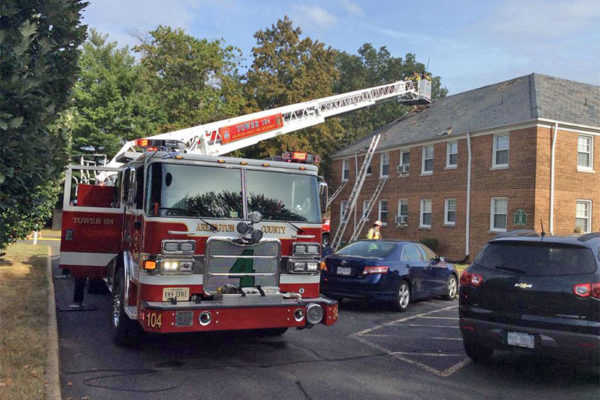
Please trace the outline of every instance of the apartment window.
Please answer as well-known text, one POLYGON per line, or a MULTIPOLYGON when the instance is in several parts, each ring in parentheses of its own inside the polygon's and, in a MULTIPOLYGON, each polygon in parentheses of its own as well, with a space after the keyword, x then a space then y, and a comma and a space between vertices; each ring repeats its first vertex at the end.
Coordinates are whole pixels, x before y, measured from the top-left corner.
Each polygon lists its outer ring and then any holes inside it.
POLYGON ((350 170, 349 163, 349 159, 344 159, 342 162, 342 181, 347 181, 349 180, 350 170))
POLYGON ((499 168, 508 167, 509 161, 509 134, 508 133, 504 134, 497 134, 493 136, 493 155, 492 168, 499 168))
POLYGON ((575 226, 580 228, 583 233, 591 233, 591 220, 592 202, 589 200, 577 200, 576 205, 576 217, 575 226))
POLYGON ((490 221, 490 231, 503 232, 507 230, 507 198, 491 198, 490 221))
POLYGON ((407 224, 408 220, 408 200, 404 199, 400 199, 399 201, 398 199, 398 207, 397 222, 396 220, 397 225, 403 225, 407 224))
POLYGON ((401 151, 400 154, 399 164, 398 167, 398 171, 397 171, 399 176, 404 175, 408 175, 409 173, 410 159, 410 151, 401 151))
POLYGON ((367 167, 367 176, 370 176, 372 172, 372 166, 370 163, 367 167))
POLYGON ((381 222, 382 220, 383 225, 387 225, 388 207, 388 201, 386 200, 380 200, 379 203, 379 213, 378 218, 381 222))
POLYGON ((427 146, 423 146, 422 155, 422 174, 432 174, 433 172, 434 145, 429 145, 427 146))
POLYGON ((366 200, 364 200, 363 203, 363 214, 362 216, 365 220, 368 216, 368 210, 370 205, 370 201, 366 200))
POLYGON ((422 199, 421 201, 420 214, 420 227, 427 228, 431 228, 432 214, 432 200, 430 199, 422 199))
POLYGON ((389 153, 385 152, 387 153, 381 153, 381 156, 380 161, 381 159, 380 168, 380 177, 388 177, 389 175, 389 153))
POLYGON ((445 211, 444 224, 454 226, 456 221, 456 199, 445 199, 445 211))
POLYGON ((340 212, 341 220, 343 220, 345 216, 344 217, 344 212, 348 202, 348 200, 342 200, 340 204, 340 212))
POLYGON ((577 165, 578 169, 593 169, 593 140, 592 136, 579 135, 577 145, 577 165))
POLYGON ((457 166, 458 150, 458 143, 457 141, 453 141, 451 142, 447 142, 447 151, 446 168, 456 168, 457 166))

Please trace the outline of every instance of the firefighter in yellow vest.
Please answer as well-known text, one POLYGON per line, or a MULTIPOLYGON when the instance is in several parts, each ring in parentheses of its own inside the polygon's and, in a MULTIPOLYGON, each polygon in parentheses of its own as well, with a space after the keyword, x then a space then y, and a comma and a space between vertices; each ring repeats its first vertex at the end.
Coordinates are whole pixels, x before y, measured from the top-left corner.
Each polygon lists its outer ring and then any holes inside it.
POLYGON ((369 230, 367 234, 367 239, 378 240, 382 239, 381 238, 380 227, 382 226, 382 222, 378 219, 369 230))

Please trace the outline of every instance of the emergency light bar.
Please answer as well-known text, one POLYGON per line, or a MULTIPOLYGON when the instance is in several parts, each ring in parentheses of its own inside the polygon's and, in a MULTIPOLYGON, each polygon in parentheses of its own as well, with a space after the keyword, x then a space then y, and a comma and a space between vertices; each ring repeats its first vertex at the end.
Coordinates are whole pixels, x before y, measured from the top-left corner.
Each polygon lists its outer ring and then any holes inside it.
POLYGON ((136 147, 140 147, 144 149, 144 151, 148 151, 152 152, 161 150, 164 151, 185 151, 185 144, 181 141, 176 140, 154 139, 138 139, 134 142, 136 147))
POLYGON ((311 154, 304 152, 286 152, 281 155, 281 160, 287 162, 299 163, 316 164, 320 162, 320 156, 311 154))

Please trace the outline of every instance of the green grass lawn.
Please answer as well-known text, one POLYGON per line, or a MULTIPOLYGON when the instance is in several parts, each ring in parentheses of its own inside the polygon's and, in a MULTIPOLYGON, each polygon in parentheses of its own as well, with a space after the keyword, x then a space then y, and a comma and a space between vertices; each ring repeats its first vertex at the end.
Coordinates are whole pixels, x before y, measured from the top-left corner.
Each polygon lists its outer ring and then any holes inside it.
POLYGON ((45 387, 44 376, 47 354, 47 331, 48 283, 46 277, 48 246, 18 243, 8 246, 6 255, 0 258, 0 399, 45 399, 45 387))

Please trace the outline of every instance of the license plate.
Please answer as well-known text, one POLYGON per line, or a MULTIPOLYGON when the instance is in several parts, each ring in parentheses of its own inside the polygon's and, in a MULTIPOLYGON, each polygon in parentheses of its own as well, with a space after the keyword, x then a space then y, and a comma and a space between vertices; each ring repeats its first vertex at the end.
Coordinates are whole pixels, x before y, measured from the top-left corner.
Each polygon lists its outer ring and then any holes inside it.
POLYGON ((178 301, 188 301, 189 299, 189 288, 182 288, 174 287, 172 288, 163 288, 163 301, 169 301, 173 299, 174 298, 178 301))
POLYGON ((351 267, 338 267, 337 270, 337 274, 340 275, 348 276, 351 275, 351 267))
POLYGON ((534 336, 525 333, 513 332, 508 332, 507 341, 508 345, 516 346, 521 347, 533 349, 534 347, 534 336))

